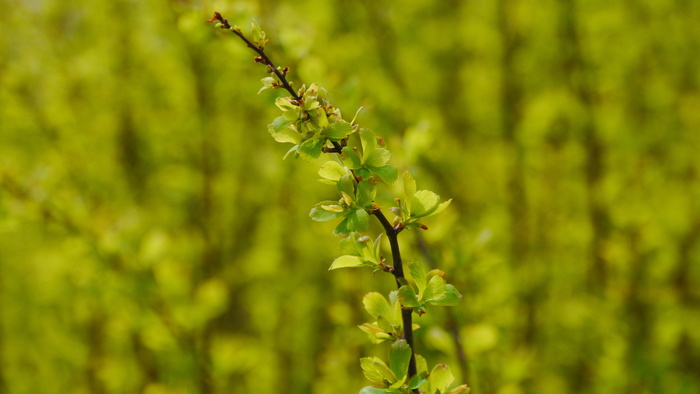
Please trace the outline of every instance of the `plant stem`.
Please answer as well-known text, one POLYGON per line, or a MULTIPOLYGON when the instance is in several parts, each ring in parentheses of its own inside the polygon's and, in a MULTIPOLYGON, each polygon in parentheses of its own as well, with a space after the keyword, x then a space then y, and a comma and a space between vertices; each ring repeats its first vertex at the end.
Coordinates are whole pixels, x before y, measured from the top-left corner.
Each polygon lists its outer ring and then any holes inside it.
POLYGON ((286 76, 280 72, 270 59, 265 53, 263 48, 255 44, 248 39, 238 30, 232 28, 227 19, 222 17, 220 13, 215 12, 213 17, 210 21, 218 20, 224 28, 228 29, 235 34, 245 42, 247 46, 257 53, 262 59, 260 63, 268 65, 281 82, 283 87, 288 91, 295 100, 299 100, 300 98, 286 78, 286 76))
MULTIPOLYGON (((398 235, 402 228, 394 228, 383 213, 378 209, 371 212, 375 215, 382 225, 389 240, 392 256, 393 266, 394 268, 393 273, 395 277, 398 289, 406 282, 403 268, 403 264, 398 241, 398 235)), ((401 307, 404 338, 411 349, 411 357, 408 369, 408 380, 417 374, 417 370, 412 325, 413 327, 412 319, 413 309, 401 307)), ((418 394, 418 388, 413 391, 418 394)))

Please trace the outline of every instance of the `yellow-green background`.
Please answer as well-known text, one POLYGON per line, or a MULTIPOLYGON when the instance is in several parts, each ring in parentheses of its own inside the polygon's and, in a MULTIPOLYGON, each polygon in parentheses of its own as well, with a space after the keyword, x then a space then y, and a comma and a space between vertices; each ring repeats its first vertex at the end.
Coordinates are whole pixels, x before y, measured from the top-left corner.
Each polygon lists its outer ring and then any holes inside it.
MULTIPOLYGON (((319 162, 280 160, 287 148, 271 140, 265 128, 277 114, 274 91, 256 95, 264 71, 238 39, 205 23, 215 9, 246 30, 254 17, 272 40, 267 51, 279 65, 292 67, 291 80, 320 83, 349 120, 361 105, 358 122, 386 139, 396 167, 413 171, 419 185, 454 201, 448 211, 427 221, 430 231, 401 233, 404 257, 442 268, 465 297, 459 307, 434 309, 418 320, 417 349, 431 363, 444 362, 477 393, 700 393, 700 3, 694 0, 463 0, 187 1, 1 0, 0 9, 0 393, 353 393, 366 384, 357 359, 387 350, 371 344, 356 327, 370 317, 360 308, 363 293, 393 290, 392 277, 361 270, 326 271, 338 251, 332 223, 310 222, 307 212, 318 200, 336 198, 333 188, 316 182, 319 162)), ((389 208, 393 194, 387 189, 378 202, 389 208)))

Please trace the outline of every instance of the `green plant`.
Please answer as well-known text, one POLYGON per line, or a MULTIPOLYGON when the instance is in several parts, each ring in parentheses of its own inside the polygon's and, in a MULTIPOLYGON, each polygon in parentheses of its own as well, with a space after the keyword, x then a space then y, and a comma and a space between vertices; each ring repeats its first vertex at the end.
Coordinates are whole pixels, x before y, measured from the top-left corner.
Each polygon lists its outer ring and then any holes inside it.
POLYGON ((336 187, 339 199, 319 202, 310 211, 311 219, 317 221, 340 220, 332 234, 341 236, 340 247, 343 254, 332 262, 330 269, 357 267, 369 267, 375 272, 387 272, 394 276, 398 290, 390 293, 388 299, 379 293, 372 292, 365 295, 363 301, 365 309, 376 320, 360 326, 373 343, 391 342, 387 362, 378 357, 366 357, 359 360, 364 374, 373 384, 362 389, 360 394, 399 393, 466 393, 470 390, 465 384, 447 391, 454 378, 446 364, 438 364, 429 371, 426 360, 414 352, 413 330, 419 326, 413 324, 413 314, 423 315, 429 305, 448 306, 456 305, 462 297, 456 289, 445 281, 443 272, 439 270, 428 271, 417 261, 403 262, 397 238, 404 229, 417 228, 427 229, 422 220, 442 212, 452 200, 442 202, 435 192, 417 189, 415 181, 409 172, 403 172, 402 178, 404 194, 390 210, 396 215, 391 222, 375 201, 378 185, 392 184, 400 177, 397 168, 389 164, 391 155, 381 138, 351 121, 344 120, 339 109, 329 102, 326 92, 314 83, 295 91, 286 77, 290 68, 276 67, 264 51, 269 40, 257 24, 252 23, 252 40, 246 37, 239 26, 232 26, 217 11, 209 22, 217 22, 217 27, 231 31, 246 43, 256 54, 255 61, 265 66, 269 75, 262 79, 263 86, 258 93, 268 89, 285 89, 291 96, 277 98, 275 103, 282 113, 267 127, 271 135, 277 142, 294 144, 284 157, 291 155, 306 160, 316 159, 324 153, 334 155, 318 169, 322 182, 336 187), (385 231, 374 239, 365 234, 369 228, 370 216, 376 217, 385 231), (383 233, 388 238, 393 264, 387 264, 379 251, 383 233))

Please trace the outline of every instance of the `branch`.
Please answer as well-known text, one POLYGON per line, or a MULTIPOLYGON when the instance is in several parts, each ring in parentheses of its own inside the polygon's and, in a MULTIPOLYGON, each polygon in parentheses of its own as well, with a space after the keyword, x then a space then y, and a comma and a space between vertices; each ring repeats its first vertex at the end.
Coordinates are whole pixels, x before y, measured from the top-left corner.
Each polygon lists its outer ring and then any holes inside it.
POLYGON ((240 30, 240 28, 231 26, 226 18, 223 18, 219 12, 215 12, 213 18, 207 21, 208 22, 219 21, 222 29, 224 28, 230 30, 245 42, 247 46, 256 52, 260 56, 255 58, 255 61, 269 66, 268 70, 271 70, 278 78, 281 82, 283 87, 288 91, 295 100, 299 100, 300 98, 286 78, 286 70, 283 74, 273 63, 265 53, 263 47, 255 44, 245 37, 240 30))
MULTIPOLYGON (((282 72, 277 68, 265 53, 262 45, 257 45, 245 37, 237 26, 231 26, 227 19, 222 17, 220 13, 215 12, 213 18, 207 22, 219 21, 220 27, 230 30, 245 42, 247 46, 256 52, 259 56, 255 58, 256 62, 264 64, 278 77, 282 85, 292 96, 296 101, 301 99, 298 95, 292 88, 286 77, 287 68, 282 72)), ((393 267, 392 273, 396 279, 397 289, 406 283, 402 260, 398 240, 398 234, 403 230, 402 226, 394 227, 379 208, 371 212, 379 221, 382 225, 389 240, 392 255, 393 267)), ((411 349, 411 356, 408 369, 408 380, 417 374, 417 370, 412 325, 413 308, 402 308, 402 318, 404 338, 411 349)), ((324 152, 342 154, 343 145, 336 141, 330 141, 333 147, 324 149, 324 152)), ((413 393, 419 393, 419 389, 414 389, 413 393)))

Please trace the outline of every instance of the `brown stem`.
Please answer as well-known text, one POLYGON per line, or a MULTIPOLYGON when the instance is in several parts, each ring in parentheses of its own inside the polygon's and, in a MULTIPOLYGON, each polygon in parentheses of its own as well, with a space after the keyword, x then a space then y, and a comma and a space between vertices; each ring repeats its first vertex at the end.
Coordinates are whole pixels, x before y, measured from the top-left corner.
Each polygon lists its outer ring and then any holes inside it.
MULTIPOLYGON (((393 275, 395 276, 397 287, 401 287, 403 281, 405 284, 405 278, 398 240, 398 234, 403 228, 401 227, 395 228, 381 211, 378 209, 371 212, 375 215, 382 225, 389 240, 392 255, 393 267, 393 275)), ((402 318, 404 334, 404 338, 411 349, 411 357, 408 369, 408 381, 417 374, 417 370, 412 325, 412 320, 413 308, 402 308, 402 318)), ((419 390, 415 389, 414 392, 419 394, 419 390)))
POLYGON ((287 80, 285 75, 281 73, 265 53, 263 47, 255 44, 245 37, 240 30, 232 28, 227 19, 222 17, 220 13, 215 12, 214 17, 207 22, 219 21, 222 27, 230 30, 245 42, 247 46, 253 50, 259 55, 261 59, 256 61, 269 66, 281 82, 283 87, 290 93, 295 100, 301 99, 291 86, 291 85, 287 80))

